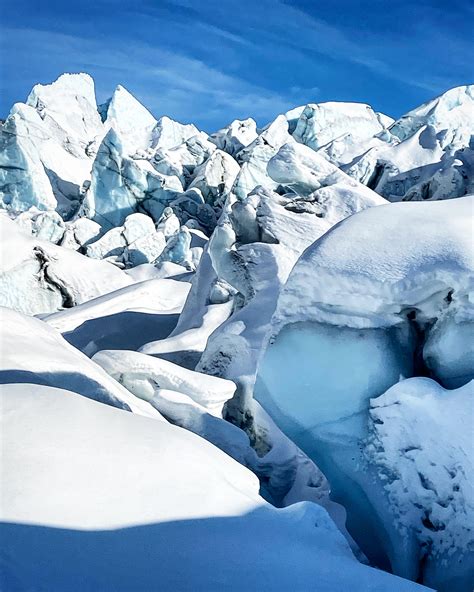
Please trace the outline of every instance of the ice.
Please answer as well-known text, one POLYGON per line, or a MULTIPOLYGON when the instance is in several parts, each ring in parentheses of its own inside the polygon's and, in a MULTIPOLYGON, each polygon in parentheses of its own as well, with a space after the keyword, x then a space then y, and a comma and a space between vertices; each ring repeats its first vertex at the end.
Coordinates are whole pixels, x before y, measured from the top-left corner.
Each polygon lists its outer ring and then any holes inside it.
POLYGON ((192 124, 182 124, 173 120, 166 116, 164 116, 159 118, 153 131, 152 138, 152 148, 157 149, 167 149, 172 148, 181 144, 193 136, 199 134, 199 130, 192 124))
POLYGON ((21 226, 25 231, 29 232, 34 236, 41 240, 49 241, 55 244, 62 242, 66 227, 64 221, 58 213, 52 210, 44 211, 39 210, 32 206, 30 209, 20 214, 15 218, 15 222, 21 226))
POLYGON ((65 339, 87 355, 91 356, 101 349, 137 349, 148 342, 168 337, 176 325, 191 285, 187 282, 155 277, 151 279, 146 279, 96 298, 70 309, 44 316, 44 320, 63 334, 65 339))
POLYGON ((278 151, 283 144, 291 141, 291 137, 288 132, 288 122, 284 115, 280 115, 264 129, 260 135, 250 144, 239 152, 239 161, 241 164, 241 170, 237 176, 232 190, 239 199, 243 199, 258 186, 261 185, 269 189, 275 189, 277 184, 271 180, 267 173, 267 163, 278 151))
MULTIPOLYGON (((12 113, 7 119, 0 131, 0 207, 16 211, 24 211, 33 206, 43 210, 54 209, 57 204, 49 181, 33 140, 30 135, 33 130, 27 126, 19 113, 12 113)), ((35 113, 35 117, 39 120, 38 125, 42 123, 39 117, 35 113)))
POLYGON ((176 175, 186 189, 189 184, 196 167, 204 163, 216 149, 215 144, 211 143, 205 133, 202 132, 187 139, 182 143, 167 149, 165 148, 159 148, 153 153, 152 163, 155 169, 165 175, 176 175))
MULTIPOLYGON (((344 220, 308 248, 295 266, 279 298, 266 351, 259 365, 255 395, 288 436, 313 459, 329 479, 333 500, 343 504, 348 514, 348 529, 371 561, 404 577, 422 581, 442 590, 466 590, 463 565, 456 570, 454 561, 444 575, 430 567, 425 577, 422 549, 414 528, 408 532, 398 527, 399 508, 390 505, 386 489, 373 464, 366 456, 370 401, 404 378, 428 374, 450 388, 463 385, 472 377, 472 313, 469 294, 472 289, 472 241, 471 222, 473 197, 466 197, 446 202, 392 204, 368 209, 344 220)), ((454 553, 456 557, 467 548, 462 545, 454 553)), ((430 427, 430 433, 437 433, 437 428, 430 427)))
POLYGON ((54 83, 47 85, 38 84, 32 90, 25 104, 34 108, 48 127, 54 130, 63 145, 67 145, 69 151, 76 156, 80 157, 95 137, 101 133, 102 125, 97 109, 93 80, 89 75, 83 73, 79 74, 63 74, 54 83))
POLYGON ((160 588, 170 590, 226 590, 311 589, 316 581, 321 592, 350 589, 359 592, 424 590, 420 586, 359 564, 323 509, 313 504, 298 504, 284 510, 275 509, 258 497, 258 482, 250 472, 203 439, 180 428, 107 407, 63 390, 31 385, 2 386, 2 432, 9 444, 3 451, 6 490, 2 499, 2 527, 5 555, 4 580, 28 590, 40 582, 52 590, 73 590, 80 580, 82 588, 123 590, 160 588))
POLYGON ((349 174, 363 182, 391 201, 432 200, 447 199, 459 197, 473 192, 472 177, 474 160, 472 138, 474 131, 472 114, 474 110, 474 85, 454 88, 406 114, 389 127, 388 144, 367 145, 357 154, 352 150, 353 161, 344 163, 349 174))
POLYGON ((413 378, 398 383, 381 396, 371 401, 369 426, 370 434, 366 454, 375 465, 389 500, 397 528, 416 537, 422 563, 419 578, 429 586, 445 591, 470 590, 474 576, 474 508, 472 436, 474 381, 454 390, 445 390, 434 381, 427 378, 413 378))
POLYGON ((159 264, 160 263, 167 261, 187 267, 190 262, 191 233, 186 226, 182 226, 178 232, 170 237, 158 259, 159 264))
POLYGON ((235 156, 241 149, 246 147, 258 137, 256 121, 251 118, 244 120, 235 120, 228 126, 216 132, 210 136, 210 141, 214 143, 219 149, 224 151, 233 156, 235 156))
POLYGON ((232 156, 218 149, 216 149, 205 163, 196 168, 194 172, 194 177, 189 187, 191 189, 199 189, 205 201, 213 205, 223 205, 225 199, 229 193, 240 170, 239 166, 232 156))
POLYGON ((308 104, 302 112, 298 120, 293 136, 296 140, 316 150, 340 136, 348 134, 359 141, 364 140, 384 130, 384 125, 381 120, 369 105, 358 103, 328 102, 317 104, 308 104))
POLYGON ((86 252, 89 257, 96 259, 114 258, 117 262, 129 267, 156 261, 166 247, 166 237, 162 230, 157 230, 153 221, 149 216, 139 213, 135 213, 127 216, 122 226, 114 227, 96 241, 89 244, 86 248, 86 252))
POLYGON ((13 477, 6 475, 8 505, 0 504, 8 519, 6 560, 7 588, 62 590, 88 589, 241 590, 415 590, 421 587, 366 566, 371 565, 446 592, 471 591, 473 501, 470 450, 474 356, 472 224, 474 183, 473 86, 457 87, 394 120, 364 104, 331 102, 294 107, 259 129, 252 118, 236 120, 211 135, 157 113, 157 119, 120 84, 109 100, 97 107, 93 81, 87 74, 63 75, 50 85, 36 85, 26 103, 15 104, 0 131, 0 269, 1 379, 14 440, 6 442, 13 477))
POLYGON ((104 261, 95 261, 76 252, 30 236, 21 231, 21 227, 5 215, 0 215, 0 233, 2 237, 0 263, 0 305, 7 306, 31 315, 52 312, 75 305, 118 288, 131 284, 132 279, 114 266, 104 261))
POLYGON ((167 389, 185 394, 211 414, 217 417, 222 417, 223 404, 232 397, 235 391, 235 384, 230 381, 189 370, 165 360, 132 351, 101 351, 94 356, 93 360, 135 395, 149 401, 156 389, 167 389))
POLYGON ((92 180, 83 205, 84 214, 96 221, 106 230, 121 225, 128 215, 137 211, 140 206, 148 213, 157 220, 163 211, 165 204, 183 190, 178 177, 167 177, 155 171, 147 161, 136 161, 126 157, 123 145, 116 131, 111 128, 100 145, 92 170, 92 180))
POLYGON ((152 131, 157 122, 151 113, 132 95, 123 87, 123 86, 118 85, 113 94, 102 110, 102 116, 106 130, 112 127, 124 138, 131 155, 138 150, 145 150, 151 145, 152 137, 152 131))

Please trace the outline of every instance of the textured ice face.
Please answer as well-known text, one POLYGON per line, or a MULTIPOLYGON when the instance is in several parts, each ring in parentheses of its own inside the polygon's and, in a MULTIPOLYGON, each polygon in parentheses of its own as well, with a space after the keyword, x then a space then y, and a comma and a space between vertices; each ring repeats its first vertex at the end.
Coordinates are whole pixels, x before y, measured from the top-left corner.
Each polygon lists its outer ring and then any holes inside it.
POLYGON ((474 491, 472 486, 474 475, 471 426, 474 419, 474 411, 472 399, 474 383, 470 382, 455 390, 445 390, 434 381, 426 378, 414 378, 397 383, 381 396, 371 401, 369 428, 370 433, 366 453, 370 463, 374 464, 386 491, 398 529, 403 532, 415 532, 423 559, 420 577, 426 584, 436 589, 451 590, 469 590, 474 574, 474 491))
MULTIPOLYGON (((24 211, 32 207, 36 207, 41 210, 54 209, 57 203, 47 176, 32 137, 35 128, 26 124, 24 120, 19 113, 12 113, 0 130, 0 205, 4 208, 14 211, 24 211)), ((42 133, 47 133, 42 128, 42 121, 34 114, 36 124, 42 133)))
POLYGON ((472 192, 473 159, 472 138, 474 131, 473 117, 474 105, 474 85, 452 89, 408 113, 390 126, 388 136, 378 135, 379 139, 388 140, 388 144, 384 143, 366 145, 359 153, 352 152, 353 160, 344 162, 346 171, 391 201, 432 200, 456 198, 472 192))
POLYGON ((147 161, 137 161, 127 157, 120 138, 115 130, 111 128, 102 142, 94 162, 91 185, 86 195, 83 205, 83 213, 98 222, 105 230, 121 225, 127 216, 137 211, 139 207, 151 215, 154 219, 158 220, 167 204, 183 189, 177 177, 167 177, 155 171, 147 161))
POLYGON ((305 107, 298 120, 293 136, 299 142, 317 150, 340 136, 350 135, 359 141, 367 139, 382 131, 386 122, 368 105, 356 103, 343 103, 330 102, 318 104, 310 104, 305 107))
MULTIPOLYGON (((459 568, 456 561, 466 548, 459 542, 449 553, 445 547, 434 548, 426 565, 420 559, 425 552, 426 541, 417 533, 419 518, 409 513, 387 493, 385 480, 365 452, 370 425, 369 416, 370 401, 404 378, 428 373, 440 383, 451 388, 464 385, 473 377, 472 330, 472 305, 468 296, 472 291, 472 254, 471 219, 473 197, 427 204, 395 204, 369 209, 342 222, 307 249, 294 268, 280 296, 272 324, 271 338, 258 370, 255 395, 281 427, 318 465, 329 479, 334 498, 346 507, 350 531, 370 558, 383 567, 389 561, 396 573, 413 579, 424 578, 432 585, 448 590, 463 590, 466 560, 459 568), (435 567, 436 561, 443 563, 443 575, 435 567), (402 514, 403 527, 396 522, 402 514)), ((436 433, 437 424, 424 417, 429 433, 436 433)), ((393 474, 397 472, 396 454, 387 460, 393 474)), ((407 429, 417 431, 414 415, 407 429)), ((373 429, 382 430, 374 416, 373 429)), ((426 463, 431 452, 426 445, 426 463)), ((463 464, 462 455, 452 454, 463 464)))
POLYGON ((107 131, 112 127, 123 137, 130 155, 134 154, 138 150, 145 150, 151 145, 152 131, 157 122, 151 113, 132 95, 122 86, 118 85, 112 96, 102 110, 102 115, 104 122, 104 126, 107 131))
POLYGON ((237 154, 244 148, 253 142, 258 137, 256 122, 250 118, 246 120, 235 120, 228 126, 210 136, 210 141, 214 143, 218 148, 233 156, 237 154))

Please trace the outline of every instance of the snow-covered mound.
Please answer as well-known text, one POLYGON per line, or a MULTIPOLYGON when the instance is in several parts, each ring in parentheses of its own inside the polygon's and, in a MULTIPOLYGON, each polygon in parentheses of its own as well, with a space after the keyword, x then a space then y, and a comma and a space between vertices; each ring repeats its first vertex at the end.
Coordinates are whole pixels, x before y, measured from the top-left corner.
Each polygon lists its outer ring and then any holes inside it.
POLYGON ((137 349, 153 339, 165 339, 175 327, 190 288, 190 283, 163 278, 157 278, 142 281, 114 291, 71 308, 44 316, 43 320, 60 331, 68 342, 90 356, 102 349, 137 349))
POLYGON ((74 251, 29 236, 21 230, 19 226, 5 215, 0 214, 0 234, 2 238, 0 246, 0 304, 30 314, 54 312, 61 308, 68 308, 119 288, 132 284, 133 280, 126 274, 110 263, 91 259, 74 251))
POLYGON ((472 428, 474 420, 474 383, 470 382, 456 390, 447 391, 428 378, 412 378, 394 385, 383 395, 371 401, 369 429, 370 435, 366 453, 383 480, 398 528, 417 540, 420 546, 423 563, 423 581, 428 585, 442 590, 469 589, 474 577, 474 476, 472 428))
POLYGON ((2 500, 3 582, 7 589, 34 589, 39 583, 49 590, 66 591, 80 589, 146 590, 158 587, 164 590, 310 590, 317 581, 318 590, 402 591, 419 590, 423 587, 359 564, 323 509, 313 504, 301 504, 286 510, 275 510, 258 496, 258 482, 251 473, 216 448, 192 434, 174 426, 111 409, 67 391, 25 384, 1 386, 2 434, 8 444, 2 451, 2 500))
MULTIPOLYGON (((348 528, 371 560, 382 566, 387 566, 387 559, 395 572, 413 579, 424 578, 423 542, 398 528, 397 519, 398 510, 389 505, 383 481, 363 454, 364 441, 368 436, 369 399, 377 397, 402 378, 428 374, 450 389, 464 385, 473 377, 472 268, 472 196, 446 202, 392 204, 366 210, 341 222, 306 250, 294 268, 282 292, 273 318, 269 344, 259 368, 255 392, 257 398, 279 425, 322 469, 331 483, 333 499, 342 503, 348 512, 348 528)), ((449 590, 466 590, 463 569, 449 559, 452 554, 466 551, 461 547, 435 551, 446 572, 428 577, 431 584, 449 590)), ((416 531, 417 523, 407 518, 411 528, 416 531)))
POLYGON ((474 150, 472 139, 474 132, 474 85, 453 88, 439 97, 409 112, 389 127, 389 133, 377 136, 385 142, 371 142, 358 151, 352 151, 353 160, 345 159, 346 171, 353 176, 391 201, 410 200, 434 200, 460 197, 473 192, 474 150))
POLYGON ((143 415, 160 418, 160 414, 149 404, 135 397, 83 354, 65 341, 57 331, 44 322, 0 306, 0 317, 2 331, 0 343, 0 384, 31 383, 64 388, 98 401, 143 415))

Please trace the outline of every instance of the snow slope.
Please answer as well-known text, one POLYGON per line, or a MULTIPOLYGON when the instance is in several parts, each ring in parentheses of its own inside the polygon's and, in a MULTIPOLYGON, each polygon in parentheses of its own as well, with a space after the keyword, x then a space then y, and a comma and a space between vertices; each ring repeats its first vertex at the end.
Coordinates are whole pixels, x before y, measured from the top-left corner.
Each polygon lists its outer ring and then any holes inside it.
POLYGON ((251 473, 211 445, 183 429, 112 409, 63 390, 31 385, 1 386, 2 431, 9 445, 3 450, 2 480, 5 484, 2 501, 3 583, 9 590, 32 589, 40 583, 48 591, 89 590, 146 590, 158 587, 163 590, 311 590, 330 591, 347 589, 364 591, 423 590, 418 586, 359 564, 323 509, 311 504, 299 504, 288 510, 277 511, 258 497, 258 482, 251 473))

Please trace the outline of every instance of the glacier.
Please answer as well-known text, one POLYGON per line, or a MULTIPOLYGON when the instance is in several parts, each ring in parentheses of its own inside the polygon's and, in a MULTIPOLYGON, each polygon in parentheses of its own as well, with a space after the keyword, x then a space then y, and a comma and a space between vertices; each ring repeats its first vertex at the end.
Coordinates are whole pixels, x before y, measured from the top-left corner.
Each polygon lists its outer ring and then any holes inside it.
POLYGON ((214 132, 152 112, 119 83, 108 100, 97 105, 93 79, 87 73, 64 74, 50 84, 36 84, 24 103, 16 102, 0 128, 0 384, 2 435, 2 526, 6 548, 2 579, 8 589, 31 589, 40 581, 50 590, 73 591, 79 580, 87 590, 146 590, 159 585, 168 590, 325 590, 470 592, 474 585, 474 502, 472 484, 474 365, 473 275, 474 259, 474 85, 458 86, 394 119, 367 104, 333 102, 300 104, 265 123, 244 115, 214 132))

